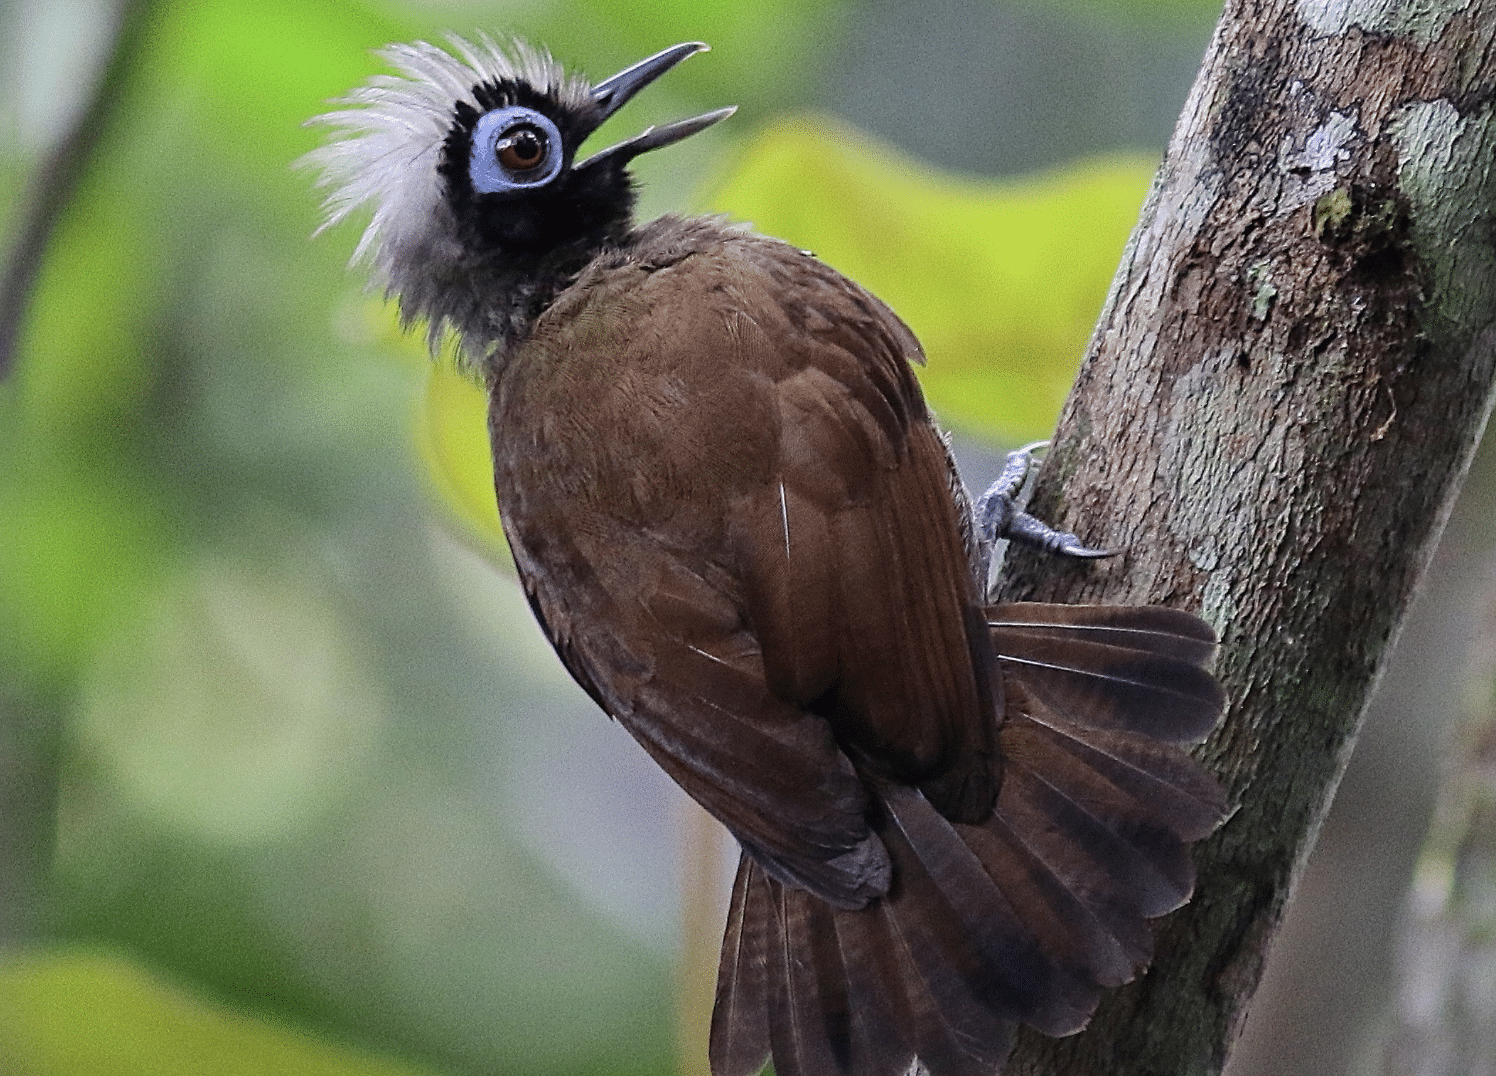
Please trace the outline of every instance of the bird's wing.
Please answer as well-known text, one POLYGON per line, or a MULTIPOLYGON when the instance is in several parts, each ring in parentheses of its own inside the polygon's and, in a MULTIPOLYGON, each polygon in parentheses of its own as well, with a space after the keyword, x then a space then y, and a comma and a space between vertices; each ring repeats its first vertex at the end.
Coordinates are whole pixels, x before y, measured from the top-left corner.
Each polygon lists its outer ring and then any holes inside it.
POLYGON ((885 305, 831 268, 790 248, 764 243, 744 253, 753 271, 743 273, 731 312, 736 362, 769 378, 777 435, 769 482, 743 492, 728 513, 729 560, 740 578, 771 691, 827 717, 840 741, 869 773, 917 786, 948 817, 976 821, 989 812, 996 786, 993 750, 998 704, 993 692, 995 669, 978 601, 955 479, 943 439, 931 423, 910 364, 923 358, 910 332, 885 305))
POLYGON ((866 822, 867 795, 850 762, 837 745, 825 720, 773 695, 767 688, 757 644, 719 581, 695 559, 658 542, 652 535, 614 535, 639 576, 627 595, 592 596, 591 609, 579 614, 567 595, 555 596, 544 581, 555 575, 512 538, 527 595, 568 670, 610 714, 619 720, 672 778, 721 822, 782 880, 810 889, 840 906, 858 906, 885 892, 889 881, 887 856, 866 822))

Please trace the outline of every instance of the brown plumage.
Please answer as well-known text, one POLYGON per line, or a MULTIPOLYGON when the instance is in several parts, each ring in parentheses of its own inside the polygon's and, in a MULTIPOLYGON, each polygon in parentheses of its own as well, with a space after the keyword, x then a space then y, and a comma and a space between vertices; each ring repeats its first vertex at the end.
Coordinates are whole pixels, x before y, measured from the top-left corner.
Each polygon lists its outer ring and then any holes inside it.
MULTIPOLYGON (((508 237, 574 201, 587 206, 598 177, 567 159, 553 190, 454 194, 463 295, 443 305, 401 279, 434 270, 393 260, 384 272, 412 315, 453 323, 491 391, 490 429, 500 509, 527 599, 568 670, 684 789, 733 832, 743 849, 726 930, 710 1048, 716 1076, 752 1076, 772 1057, 779 1076, 898 1076, 917 1059, 935 1076, 995 1071, 1020 1021, 1055 1036, 1084 1027, 1102 988, 1129 981, 1151 956, 1149 920, 1184 903, 1194 880, 1185 845, 1211 832, 1225 812, 1221 788, 1182 751, 1210 731, 1223 707, 1220 689, 1205 669, 1216 639, 1200 619, 1173 609, 984 604, 981 554, 968 500, 912 372, 922 353, 908 328, 875 297, 805 252, 719 221, 665 218, 636 230, 622 218, 532 251, 508 237)), ((460 187, 471 106, 444 136, 444 182, 460 187)), ((586 87, 556 82, 554 129, 566 131, 586 87)), ((547 100, 532 94, 474 93, 480 104, 547 100)))
POLYGON ((879 301, 815 259, 784 244, 710 222, 668 220, 642 232, 627 256, 595 263, 544 315, 494 381, 491 427, 501 508, 528 597, 570 671, 744 847, 724 951, 713 1040, 713 1071, 748 1076, 773 1052, 778 1073, 899 1073, 917 1053, 934 1072, 1000 1062, 1016 1019, 1057 1035, 1083 1027, 1101 987, 1127 981, 1150 954, 1145 921, 1187 900, 1193 880, 1183 844, 1211 831, 1224 808, 1219 790, 1174 744, 1200 739, 1219 715, 1221 693, 1202 668, 1215 640, 1199 619, 1171 610, 1026 605, 983 608, 947 454, 910 371, 920 352, 905 326, 879 301))

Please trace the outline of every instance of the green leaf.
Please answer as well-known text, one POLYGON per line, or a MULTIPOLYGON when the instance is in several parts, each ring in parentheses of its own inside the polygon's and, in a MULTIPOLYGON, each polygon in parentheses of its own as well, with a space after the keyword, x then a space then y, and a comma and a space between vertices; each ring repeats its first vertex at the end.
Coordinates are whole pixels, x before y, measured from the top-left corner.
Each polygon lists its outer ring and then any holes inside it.
POLYGON ((374 18, 351 19, 341 6, 273 1, 252 7, 228 2, 157 3, 71 205, 58 223, 34 288, 12 378, 0 387, 0 496, 8 507, 0 524, 0 656, 25 682, 54 685, 85 660, 89 647, 161 573, 169 571, 193 521, 225 514, 192 498, 222 482, 213 472, 236 432, 213 424, 239 424, 267 443, 275 433, 244 418, 264 399, 232 394, 246 385, 263 396, 272 381, 256 373, 278 362, 286 383, 330 366, 303 362, 299 330, 330 305, 329 268, 346 256, 308 246, 315 202, 288 164, 316 138, 300 122, 367 67, 366 47, 388 38, 394 27, 374 18), (221 361, 224 375, 203 368, 221 361))
POLYGON ((372 1053, 343 1046, 229 1008, 162 979, 121 955, 90 950, 54 949, 11 955, 0 967, 0 1068, 14 1076, 217 1076, 418 1076, 426 1071, 372 1053))

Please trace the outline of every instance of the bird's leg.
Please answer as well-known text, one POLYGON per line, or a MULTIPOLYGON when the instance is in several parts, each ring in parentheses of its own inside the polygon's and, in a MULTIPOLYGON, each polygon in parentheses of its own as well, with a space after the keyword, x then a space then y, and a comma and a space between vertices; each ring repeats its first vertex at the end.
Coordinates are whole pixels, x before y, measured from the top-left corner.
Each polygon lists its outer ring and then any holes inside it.
POLYGON ((992 549, 998 540, 1007 539, 1038 547, 1053 554, 1082 559, 1102 558, 1114 555, 1115 551, 1094 549, 1084 546, 1074 534, 1057 530, 1019 508, 1017 499, 1034 465, 1033 452, 1048 446, 1048 441, 1039 441, 1009 453, 1001 475, 978 500, 975 509, 976 521, 985 556, 983 579, 990 569, 992 549))

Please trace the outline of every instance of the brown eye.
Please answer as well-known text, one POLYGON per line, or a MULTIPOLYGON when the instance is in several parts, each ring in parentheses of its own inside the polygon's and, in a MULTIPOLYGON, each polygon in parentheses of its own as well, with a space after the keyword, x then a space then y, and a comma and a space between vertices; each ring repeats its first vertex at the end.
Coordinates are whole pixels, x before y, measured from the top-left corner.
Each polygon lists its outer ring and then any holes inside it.
POLYGON ((552 120, 533 109, 521 106, 505 106, 480 115, 470 131, 468 175, 474 194, 505 197, 539 189, 555 180, 565 165, 564 142, 560 131, 552 120))
POLYGON ((524 172, 535 168, 544 161, 548 144, 545 135, 534 127, 522 126, 513 130, 495 144, 495 150, 498 161, 505 168, 513 172, 524 172))

